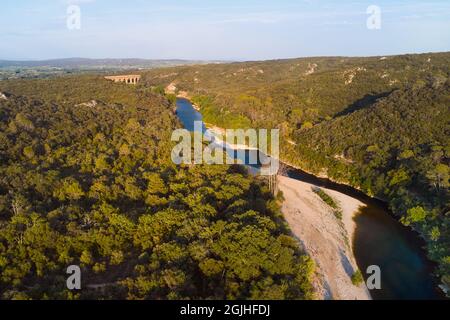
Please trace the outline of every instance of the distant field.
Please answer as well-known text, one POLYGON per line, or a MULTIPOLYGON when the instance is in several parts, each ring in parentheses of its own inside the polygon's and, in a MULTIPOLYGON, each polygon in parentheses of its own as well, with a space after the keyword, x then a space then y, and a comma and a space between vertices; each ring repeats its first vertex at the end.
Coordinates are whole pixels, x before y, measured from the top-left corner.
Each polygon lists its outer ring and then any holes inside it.
POLYGON ((183 60, 161 60, 139 59, 94 59, 72 58, 70 59, 63 59, 39 61, 16 61, 0 60, 0 80, 10 79, 31 78, 43 78, 75 73, 108 72, 116 72, 147 69, 163 67, 171 67, 185 65, 202 64, 206 63, 205 61, 183 60))

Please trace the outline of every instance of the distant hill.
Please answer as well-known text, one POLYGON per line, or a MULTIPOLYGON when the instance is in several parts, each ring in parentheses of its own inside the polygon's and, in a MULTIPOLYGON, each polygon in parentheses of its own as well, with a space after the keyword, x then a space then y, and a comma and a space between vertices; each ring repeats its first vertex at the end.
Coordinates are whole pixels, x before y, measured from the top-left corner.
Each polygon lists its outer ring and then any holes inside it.
POLYGON ((167 60, 137 59, 99 59, 77 58, 69 58, 65 59, 42 60, 30 61, 20 61, 0 60, 0 68, 11 67, 47 67, 71 69, 95 68, 104 67, 115 67, 148 68, 170 66, 201 64, 205 63, 205 61, 197 60, 183 60, 179 59, 167 60))
MULTIPOLYGON (((335 117, 349 113, 371 104, 377 99, 389 94, 394 90, 423 82, 440 82, 448 78, 450 53, 431 53, 427 54, 351 58, 347 57, 320 57, 195 66, 182 66, 175 68, 149 70, 144 76, 144 80, 150 85, 158 85, 167 86, 172 83, 180 91, 186 91, 192 96, 198 95, 209 96, 213 101, 212 105, 220 109, 226 110, 246 118, 255 126, 267 126, 271 127, 284 123, 291 132, 307 122, 317 124, 329 117, 335 117)), ((220 125, 233 127, 233 123, 227 122, 221 113, 216 120, 212 116, 206 121, 220 125)))
POLYGON ((189 66, 210 63, 212 61, 190 60, 182 60, 178 59, 166 60, 136 59, 98 59, 76 58, 69 58, 65 59, 61 59, 34 61, 18 61, 0 60, 0 80, 15 79, 48 78, 68 74, 94 72, 98 73, 113 72, 125 72, 129 70, 146 70, 165 67, 189 66))

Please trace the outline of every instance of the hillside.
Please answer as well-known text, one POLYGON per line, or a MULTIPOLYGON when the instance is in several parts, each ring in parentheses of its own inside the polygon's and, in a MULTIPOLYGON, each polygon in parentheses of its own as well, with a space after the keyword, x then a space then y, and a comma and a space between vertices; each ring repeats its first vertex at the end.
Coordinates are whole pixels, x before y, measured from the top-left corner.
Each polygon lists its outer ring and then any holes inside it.
POLYGON ((388 200, 391 207, 405 225, 409 225, 420 231, 428 243, 429 256, 441 265, 440 273, 448 283, 450 247, 449 191, 450 127, 450 92, 448 83, 435 88, 428 86, 395 91, 389 97, 382 99, 369 108, 322 123, 308 130, 298 130, 295 134, 296 147, 289 146, 285 154, 288 161, 309 171, 324 174, 336 180, 347 182, 362 189, 367 194, 388 200))
POLYGON ((315 269, 309 257, 299 250, 297 241, 291 237, 282 219, 279 206, 264 183, 249 175, 241 167, 215 166, 175 166, 170 159, 172 130, 180 126, 172 112, 173 106, 167 98, 148 89, 112 83, 96 76, 73 76, 48 80, 0 81, 0 148, 0 299, 309 299, 313 297, 310 277, 315 269), (79 265, 82 271, 82 291, 69 291, 66 286, 66 268, 71 265, 79 265))
POLYGON ((285 135, 290 135, 296 128, 318 123, 341 114, 348 113, 371 104, 378 98, 385 96, 396 89, 416 83, 420 86, 423 81, 442 82, 448 78, 450 53, 431 54, 362 58, 331 57, 327 58, 307 58, 288 60, 221 64, 151 70, 145 74, 145 82, 150 85, 160 85, 165 86, 172 84, 179 91, 188 91, 191 97, 204 96, 210 98, 204 103, 205 121, 229 127, 235 126, 234 121, 260 127, 268 126, 272 127, 282 125, 285 135))
POLYGON ((391 208, 403 223, 418 230, 427 241, 429 256, 441 266, 438 273, 445 284, 450 287, 450 268, 449 195, 448 191, 450 148, 449 138, 450 118, 450 93, 449 89, 450 53, 361 58, 330 57, 198 66, 153 70, 146 73, 144 81, 150 85, 169 86, 177 92, 182 91, 200 106, 206 122, 222 127, 280 128, 282 132, 282 159, 305 170, 360 188, 366 193, 388 201, 391 208))

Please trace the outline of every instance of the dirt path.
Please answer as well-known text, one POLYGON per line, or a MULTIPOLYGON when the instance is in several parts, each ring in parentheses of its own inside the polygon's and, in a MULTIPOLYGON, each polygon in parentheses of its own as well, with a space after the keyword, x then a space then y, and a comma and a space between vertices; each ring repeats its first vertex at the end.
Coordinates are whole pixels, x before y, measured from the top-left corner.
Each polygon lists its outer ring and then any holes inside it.
POLYGON ((331 208, 320 199, 312 190, 313 185, 289 178, 279 176, 279 188, 283 192, 285 200, 282 207, 283 214, 292 231, 302 244, 304 248, 316 262, 317 268, 317 277, 314 285, 319 299, 354 300, 364 300, 371 299, 370 294, 364 284, 359 287, 354 286, 351 281, 351 276, 357 268, 351 247, 351 243, 355 228, 353 217, 364 204, 357 200, 339 192, 321 188, 341 205, 343 217, 341 221, 336 218, 331 208))

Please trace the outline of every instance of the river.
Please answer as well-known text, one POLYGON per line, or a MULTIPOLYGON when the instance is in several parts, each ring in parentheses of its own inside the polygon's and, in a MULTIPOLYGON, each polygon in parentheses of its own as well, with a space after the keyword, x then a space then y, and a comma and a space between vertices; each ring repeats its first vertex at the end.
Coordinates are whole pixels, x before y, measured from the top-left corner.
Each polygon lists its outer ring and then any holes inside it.
MULTIPOLYGON (((442 299, 443 295, 437 286, 437 280, 432 275, 434 264, 428 260, 424 249, 425 244, 418 234, 405 227, 394 218, 392 213, 384 202, 374 199, 351 187, 333 182, 327 179, 320 178, 297 169, 290 167, 287 173, 289 177, 319 186, 337 191, 357 199, 366 205, 355 218, 357 227, 353 241, 354 254, 359 268, 363 271, 370 265, 378 265, 381 270, 381 290, 370 290, 373 299, 381 300, 392 299, 442 299)), ((177 102, 177 114, 184 127, 190 131, 194 130, 194 121, 202 121, 202 115, 196 111, 188 100, 179 98, 177 102)))

